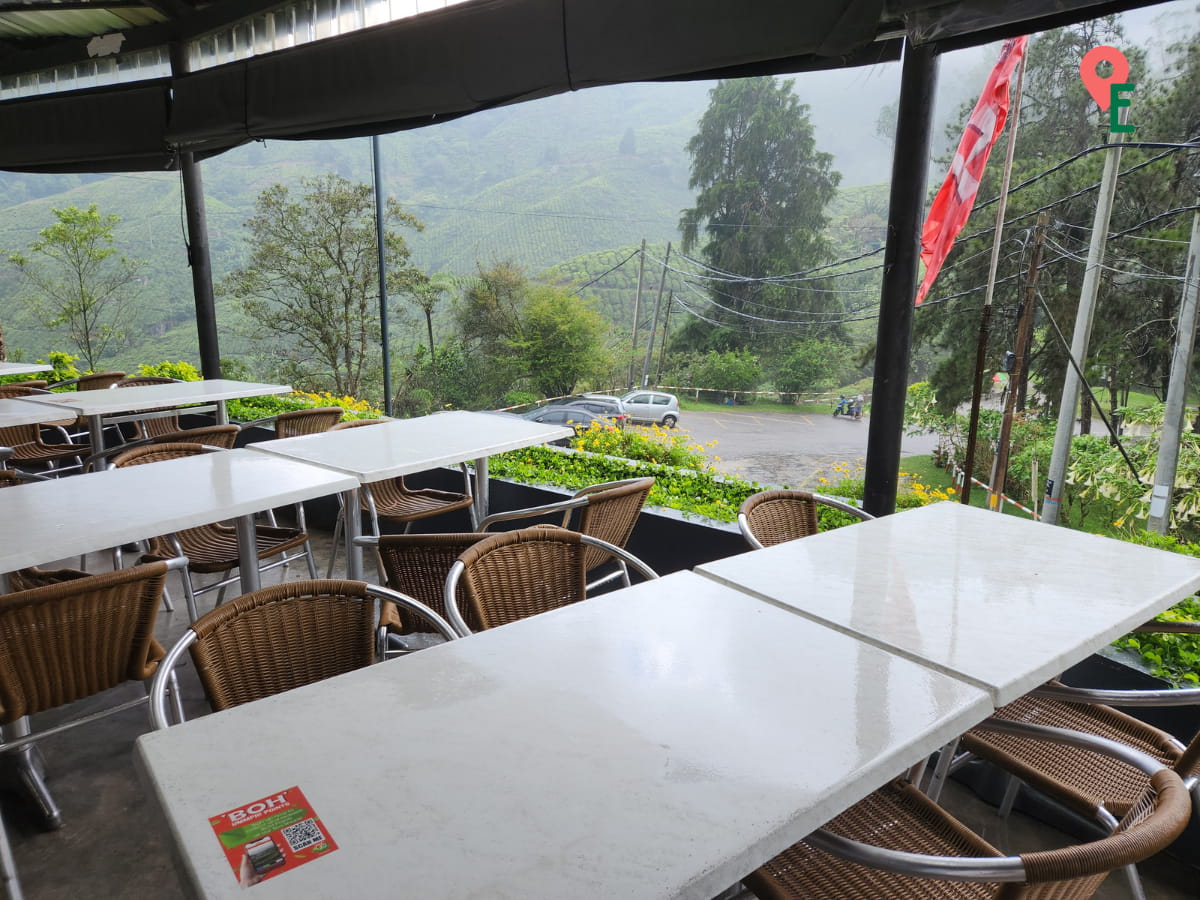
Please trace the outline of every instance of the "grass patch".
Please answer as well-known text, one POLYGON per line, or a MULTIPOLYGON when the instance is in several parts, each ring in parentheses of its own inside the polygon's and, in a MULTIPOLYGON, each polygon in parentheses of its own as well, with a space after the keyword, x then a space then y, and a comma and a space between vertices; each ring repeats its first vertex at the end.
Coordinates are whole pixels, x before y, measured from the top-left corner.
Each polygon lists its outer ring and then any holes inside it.
POLYGON ((783 404, 775 398, 761 397, 747 403, 740 403, 732 406, 725 404, 694 399, 683 396, 678 396, 681 411, 721 412, 732 413, 740 411, 791 414, 831 414, 837 401, 825 401, 794 404, 783 404))

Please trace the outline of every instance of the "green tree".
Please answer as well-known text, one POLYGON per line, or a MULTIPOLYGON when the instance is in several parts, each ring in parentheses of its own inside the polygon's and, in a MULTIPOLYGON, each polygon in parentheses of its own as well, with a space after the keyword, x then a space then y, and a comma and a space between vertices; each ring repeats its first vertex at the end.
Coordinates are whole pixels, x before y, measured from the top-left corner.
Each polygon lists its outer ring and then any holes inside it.
POLYGON ((508 262, 480 271, 465 290, 456 307, 459 334, 486 374, 484 403, 494 404, 510 391, 528 386, 549 397, 571 393, 577 384, 608 368, 609 362, 604 347, 606 327, 602 318, 592 309, 590 303, 572 294, 567 288, 530 282, 522 270, 508 262))
MULTIPOLYGON (((230 274, 220 289, 235 299, 249 324, 249 335, 259 351, 276 359, 279 372, 298 385, 357 397, 373 387, 380 360, 378 321, 378 264, 372 188, 329 174, 320 178, 302 180, 303 194, 294 200, 287 187, 277 183, 259 194, 254 215, 246 224, 252 249, 248 265, 230 274)), ((397 226, 421 230, 423 225, 391 198, 385 208, 385 252, 389 293, 393 296, 406 293, 424 277, 409 263, 410 251, 397 226)))
POLYGON ((432 395, 435 400, 440 399, 441 394, 438 382, 438 364, 433 324, 433 314, 439 302, 452 293, 456 283, 454 277, 447 273, 439 273, 428 277, 422 275, 414 279, 409 287, 410 295, 425 316, 428 342, 428 360, 432 374, 432 395))
POLYGON ((696 371, 696 377, 702 386, 718 392, 729 391, 754 391, 762 381, 762 371, 757 357, 747 350, 722 352, 712 351, 707 354, 703 362, 696 371))
POLYGON ((715 346, 746 346, 762 339, 761 319, 797 319, 783 314, 790 311, 825 311, 838 306, 833 295, 812 290, 811 282, 774 282, 762 280, 808 269, 825 260, 829 251, 822 231, 826 223, 825 207, 834 196, 841 176, 831 168, 832 155, 817 151, 815 136, 807 111, 792 91, 792 82, 762 77, 720 81, 710 92, 710 103, 686 149, 691 159, 690 187, 697 190, 695 206, 681 212, 682 252, 700 247, 703 260, 720 274, 709 291, 712 303, 705 325, 690 324, 674 342, 703 348, 704 335, 726 329, 715 346))
POLYGON ((602 345, 606 327, 602 317, 583 300, 560 286, 539 285, 532 288, 525 306, 520 337, 512 341, 512 348, 522 360, 526 375, 544 396, 563 396, 572 393, 580 381, 587 378, 606 363, 602 345))
POLYGON ((842 374, 849 365, 849 351, 844 345, 815 339, 808 339, 795 344, 786 355, 776 362, 773 373, 775 388, 784 393, 794 394, 824 390, 839 382, 842 374))
POLYGON ((26 254, 14 252, 8 258, 22 276, 26 293, 22 299, 43 326, 53 330, 62 329, 83 358, 90 371, 95 371, 101 361, 125 341, 128 327, 141 287, 142 262, 125 257, 115 245, 114 230, 121 220, 116 214, 102 215, 94 203, 84 211, 75 206, 51 210, 57 221, 40 231, 26 254))

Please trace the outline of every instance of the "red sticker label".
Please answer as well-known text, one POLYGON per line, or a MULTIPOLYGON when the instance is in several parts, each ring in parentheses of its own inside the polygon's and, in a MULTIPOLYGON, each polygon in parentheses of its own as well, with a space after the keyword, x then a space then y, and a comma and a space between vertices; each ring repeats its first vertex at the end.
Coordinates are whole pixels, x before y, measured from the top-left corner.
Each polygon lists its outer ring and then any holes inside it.
POLYGON ((212 817, 209 821, 226 854, 235 876, 245 888, 316 859, 337 849, 337 845, 298 787, 292 787, 212 817))

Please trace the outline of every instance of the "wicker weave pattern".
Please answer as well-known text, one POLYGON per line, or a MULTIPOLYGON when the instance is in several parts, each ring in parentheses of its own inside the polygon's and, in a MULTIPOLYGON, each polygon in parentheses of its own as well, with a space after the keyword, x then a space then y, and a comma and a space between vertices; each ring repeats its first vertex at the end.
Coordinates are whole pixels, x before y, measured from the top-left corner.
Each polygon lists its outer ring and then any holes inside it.
POLYGON ((222 425, 205 426, 165 433, 154 437, 154 443, 188 443, 199 444, 227 449, 233 449, 240 430, 238 425, 222 425))
POLYGON ((374 601, 367 596, 365 583, 338 579, 288 583, 242 596, 203 615, 192 627, 198 638, 189 650, 213 710, 224 709, 363 667, 375 661, 375 628, 374 601))
MULTIPOLYGON (((175 533, 184 554, 189 560, 188 570, 199 573, 223 572, 240 566, 236 527, 219 523, 196 527, 175 533)), ((113 459, 113 465, 120 467, 145 464, 211 452, 196 444, 176 442, 144 445, 124 452, 113 459)), ((307 534, 300 529, 256 524, 255 530, 258 559, 264 559, 303 545, 307 540, 307 534)), ((150 540, 150 549, 145 559, 173 559, 176 554, 169 540, 162 535, 150 540)))
MULTIPOLYGON (((1142 860, 1168 845, 1183 832, 1190 814, 1190 797, 1176 773, 1164 769, 1150 778, 1150 786, 1111 837, 1091 843, 1021 855, 1027 880, 1023 883, 950 882, 881 871, 838 859, 800 841, 744 880, 762 900, 841 899, 852 900, 1081 900, 1090 899, 1111 870, 1142 860)), ((832 832, 874 846, 934 856, 965 857, 1000 856, 997 851, 906 782, 896 781, 866 798, 825 826, 832 832)))
MULTIPOLYGON (((601 539, 618 547, 624 548, 631 535, 647 497, 655 482, 653 478, 646 477, 608 485, 600 485, 586 488, 576 493, 575 497, 588 496, 590 502, 579 511, 578 532, 601 539)), ((609 561, 609 555, 599 548, 589 547, 585 549, 585 569, 590 570, 609 561)))
POLYGON ((482 628, 491 628, 580 601, 585 598, 584 546, 578 533, 556 528, 536 527, 497 534, 467 549, 459 558, 465 567, 462 580, 468 602, 482 628))
POLYGON ((818 533, 818 519, 817 504, 811 493, 799 491, 781 490, 769 490, 753 495, 744 502, 739 511, 746 516, 751 530, 760 543, 767 547, 791 540, 818 533))
POLYGON ((284 412, 277 415, 275 420, 276 438, 280 439, 289 437, 326 432, 339 422, 344 412, 341 407, 324 407, 284 412))
MULTIPOLYGON (((0 445, 14 449, 12 460, 18 462, 48 463, 88 455, 91 451, 90 444, 45 444, 41 436, 41 426, 37 424, 23 425, 0 428, 0 445)), ((44 392, 35 389, 27 384, 0 385, 0 398, 18 398, 44 392)), ((68 424, 74 423, 74 418, 63 421, 68 424)), ((46 382, 41 382, 43 389, 46 382)))
MULTIPOLYGON (((443 586, 451 567, 461 554, 478 542, 492 536, 484 533, 454 533, 450 534, 421 534, 389 535, 380 537, 377 549, 388 587, 407 594, 445 617, 443 586)), ((461 584, 458 591, 459 607, 469 628, 473 631, 480 630, 481 626, 472 606, 465 601, 463 588, 461 584)), ((393 621, 401 633, 409 633, 421 627, 415 623, 407 622, 401 611, 391 609, 389 604, 384 616, 394 616, 393 621)))
POLYGON ((126 377, 126 373, 118 371, 109 371, 111 372, 92 373, 80 376, 76 381, 76 391, 82 391, 104 389, 110 388, 126 377))
POLYGON ((98 693, 127 681, 149 678, 164 652, 152 635, 166 571, 166 564, 159 563, 57 583, 0 597, 0 725, 98 693))
MULTIPOLYGON (((997 897, 994 886, 975 883, 942 883, 879 870, 843 861, 814 848, 802 841, 780 854, 743 881, 761 900, 834 900, 838 898, 857 900, 978 900, 997 897)), ((939 856, 1001 856, 998 851, 948 815, 937 809, 925 796, 904 781, 896 781, 875 792, 830 822, 826 828, 835 833, 884 848, 939 856)))
MULTIPOLYGON (((1068 748, 976 728, 962 737, 962 748, 994 763, 1036 789, 1058 799, 1085 816, 1093 817, 1101 805, 1118 817, 1124 815, 1147 788, 1147 777, 1136 769, 1111 757, 1080 749, 1068 748)), ((996 717, 1081 731, 1124 743, 1170 766, 1175 765, 1180 755, 1169 734, 1107 706, 1068 703, 1042 698, 1024 697, 994 713, 996 717)))
MULTIPOLYGON (((181 425, 177 414, 173 415, 139 420, 136 424, 140 437, 158 437, 181 430, 181 425)), ((120 388, 175 383, 177 379, 159 376, 135 376, 122 379, 116 382, 114 386, 120 388)), ((152 410, 145 410, 142 412, 161 412, 169 408, 165 407, 152 410)))

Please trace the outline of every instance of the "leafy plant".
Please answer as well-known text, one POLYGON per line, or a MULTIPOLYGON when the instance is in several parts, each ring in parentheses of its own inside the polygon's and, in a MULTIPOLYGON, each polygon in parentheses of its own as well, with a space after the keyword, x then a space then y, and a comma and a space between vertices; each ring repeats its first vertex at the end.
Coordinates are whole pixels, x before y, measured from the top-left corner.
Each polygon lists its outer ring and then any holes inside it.
POLYGON ((138 367, 138 374, 142 376, 150 376, 174 378, 183 381, 197 381, 202 380, 202 374, 191 364, 184 361, 171 362, 166 361, 156 364, 143 364, 138 367))

